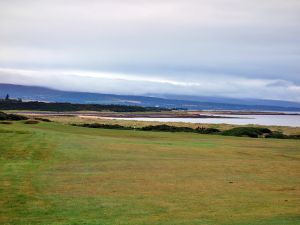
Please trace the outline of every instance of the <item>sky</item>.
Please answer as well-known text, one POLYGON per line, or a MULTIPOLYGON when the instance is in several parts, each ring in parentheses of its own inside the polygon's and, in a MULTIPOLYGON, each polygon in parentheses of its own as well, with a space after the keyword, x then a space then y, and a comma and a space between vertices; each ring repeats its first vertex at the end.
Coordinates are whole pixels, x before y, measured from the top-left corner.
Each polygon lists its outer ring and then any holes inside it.
POLYGON ((242 98, 276 99, 300 102, 300 0, 294 0, 162 0, 8 0, 0 0, 0 83, 7 83, 44 86, 62 90, 83 91, 105 93, 141 95, 159 95, 166 94, 208 96, 220 96, 242 98))

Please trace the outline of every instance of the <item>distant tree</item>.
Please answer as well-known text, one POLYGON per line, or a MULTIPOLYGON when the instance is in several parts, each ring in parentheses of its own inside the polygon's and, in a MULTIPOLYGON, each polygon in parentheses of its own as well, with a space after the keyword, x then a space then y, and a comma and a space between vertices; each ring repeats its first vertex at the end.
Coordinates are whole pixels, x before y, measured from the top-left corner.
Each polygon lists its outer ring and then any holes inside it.
POLYGON ((18 98, 18 102, 22 102, 22 99, 20 98, 18 98))
POLYGON ((6 101, 10 100, 9 94, 7 94, 5 98, 6 101))

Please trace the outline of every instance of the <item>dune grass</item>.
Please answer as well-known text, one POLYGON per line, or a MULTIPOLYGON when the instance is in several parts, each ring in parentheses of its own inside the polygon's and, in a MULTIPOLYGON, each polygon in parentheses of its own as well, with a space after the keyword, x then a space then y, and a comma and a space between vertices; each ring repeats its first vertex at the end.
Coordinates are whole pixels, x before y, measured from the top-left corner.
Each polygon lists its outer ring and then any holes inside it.
POLYGON ((279 225, 300 224, 300 140, 257 139, 183 133, 151 132, 98 129, 92 129, 71 126, 60 122, 32 124, 25 124, 20 121, 12 124, 0 124, 0 224, 31 224, 44 225, 49 224, 65 225, 69 224, 112 225, 201 225, 226 224, 241 225, 279 225))

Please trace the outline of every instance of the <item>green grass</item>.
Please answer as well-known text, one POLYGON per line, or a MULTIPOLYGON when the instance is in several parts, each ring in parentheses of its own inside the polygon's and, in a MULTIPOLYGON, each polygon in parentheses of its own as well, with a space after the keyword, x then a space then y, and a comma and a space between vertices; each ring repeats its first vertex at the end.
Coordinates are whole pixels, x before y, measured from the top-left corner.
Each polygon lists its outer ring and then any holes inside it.
POLYGON ((29 224, 43 225, 49 224, 64 225, 68 224, 115 225, 210 225, 216 224, 233 225, 281 225, 300 224, 300 140, 256 139, 185 133, 149 132, 82 128, 59 123, 22 124, 24 122, 14 122, 14 124, 0 124, 0 224, 24 225, 29 224))

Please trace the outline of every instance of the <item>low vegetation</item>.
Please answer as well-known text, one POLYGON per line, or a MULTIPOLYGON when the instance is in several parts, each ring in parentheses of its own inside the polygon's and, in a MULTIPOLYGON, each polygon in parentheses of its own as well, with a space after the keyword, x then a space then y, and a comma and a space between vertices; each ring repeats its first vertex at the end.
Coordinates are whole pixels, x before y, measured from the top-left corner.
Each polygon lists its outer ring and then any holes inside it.
POLYGON ((283 139, 300 139, 300 135, 286 135, 281 132, 280 132, 277 131, 273 132, 269 134, 268 134, 264 137, 268 138, 272 138, 283 139))
POLYGON ((188 127, 184 127, 172 126, 164 124, 158 125, 152 125, 141 127, 124 126, 116 124, 105 124, 93 123, 89 124, 85 123, 86 124, 71 124, 74 126, 79 126, 91 128, 98 128, 111 129, 128 130, 132 130, 151 131, 170 132, 190 132, 206 134, 216 133, 220 132, 219 130, 214 128, 210 128, 198 127, 195 129, 188 127))
POLYGON ((33 119, 45 122, 53 122, 49 119, 45 118, 34 117, 36 118, 33 119))
POLYGON ((222 135, 229 136, 246 137, 250 137, 254 138, 263 137, 268 134, 268 135, 273 133, 272 132, 271 130, 267 128, 255 127, 236 127, 222 132, 222 135))
POLYGON ((17 121, 22 120, 27 120, 28 118, 22 115, 11 114, 7 114, 3 112, 0 112, 0 121, 5 120, 17 121))
POLYGON ((155 131, 172 132, 195 132, 195 130, 191 128, 187 127, 181 127, 171 126, 163 124, 162 125, 158 125, 152 126, 153 125, 147 126, 140 128, 138 129, 145 131, 155 131))
POLYGON ((122 126, 117 124, 103 124, 93 123, 91 124, 83 124, 79 125, 75 124, 71 124, 74 126, 79 126, 91 128, 96 128, 113 129, 126 130, 130 130, 134 129, 134 128, 122 126))
POLYGON ((28 120, 23 123, 25 124, 37 124, 40 122, 36 120, 28 120))
POLYGON ((0 124, 4 124, 9 125, 14 123, 10 121, 9 121, 0 121, 0 124))
POLYGON ((173 132, 189 132, 203 134, 217 134, 227 136, 245 137, 258 138, 262 137, 263 138, 267 138, 290 139, 300 139, 300 135, 286 135, 279 131, 274 131, 274 132, 267 128, 257 127, 236 127, 228 130, 220 131, 219 129, 213 128, 198 127, 194 129, 195 128, 188 127, 172 126, 164 124, 156 125, 152 125, 141 127, 124 126, 117 124, 101 124, 95 123, 89 124, 85 123, 83 124, 71 124, 74 126, 79 126, 91 128, 117 129, 120 130, 133 130, 150 131, 173 132))
POLYGON ((216 128, 210 128, 202 127, 198 127, 195 129, 196 133, 205 134, 213 134, 220 133, 220 130, 216 128))

